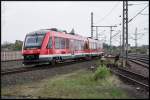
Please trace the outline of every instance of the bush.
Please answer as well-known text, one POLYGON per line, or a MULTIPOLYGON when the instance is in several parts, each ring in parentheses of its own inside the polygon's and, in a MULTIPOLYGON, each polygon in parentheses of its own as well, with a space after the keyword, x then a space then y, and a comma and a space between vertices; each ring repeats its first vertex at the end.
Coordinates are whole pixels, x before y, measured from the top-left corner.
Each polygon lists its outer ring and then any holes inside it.
POLYGON ((99 78, 103 79, 109 76, 110 75, 110 71, 109 70, 106 66, 107 65, 102 65, 98 67, 94 74, 94 80, 98 80, 99 78))

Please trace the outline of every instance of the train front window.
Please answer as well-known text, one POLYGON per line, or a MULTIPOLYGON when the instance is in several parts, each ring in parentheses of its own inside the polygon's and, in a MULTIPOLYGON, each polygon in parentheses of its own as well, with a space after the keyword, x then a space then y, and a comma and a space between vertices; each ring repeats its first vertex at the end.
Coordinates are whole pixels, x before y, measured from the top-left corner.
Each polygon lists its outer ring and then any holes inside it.
POLYGON ((42 43, 44 36, 43 34, 35 34, 33 35, 28 35, 26 36, 25 45, 26 48, 30 48, 35 47, 33 48, 37 47, 40 47, 42 43))

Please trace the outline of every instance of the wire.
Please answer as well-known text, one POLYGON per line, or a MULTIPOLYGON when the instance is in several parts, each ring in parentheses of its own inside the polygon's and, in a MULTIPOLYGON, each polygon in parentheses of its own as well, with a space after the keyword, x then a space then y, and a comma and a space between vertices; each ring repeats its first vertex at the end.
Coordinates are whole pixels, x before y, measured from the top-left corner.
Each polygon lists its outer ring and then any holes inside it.
POLYGON ((128 23, 132 21, 134 18, 140 14, 141 14, 142 11, 148 7, 148 5, 146 6, 139 12, 132 18, 128 21, 128 23))
POLYGON ((141 15, 150 15, 148 14, 142 14, 141 12, 141 15))
POLYGON ((120 2, 119 2, 117 3, 116 3, 112 9, 111 9, 109 13, 108 13, 102 18, 95 23, 97 23, 101 21, 105 21, 103 20, 110 14, 111 14, 112 11, 118 6, 120 2))
POLYGON ((113 35, 112 38, 118 35, 121 31, 119 31, 119 32, 113 35))
POLYGON ((140 3, 136 4, 128 4, 128 6, 137 5, 147 4, 149 3, 140 3))

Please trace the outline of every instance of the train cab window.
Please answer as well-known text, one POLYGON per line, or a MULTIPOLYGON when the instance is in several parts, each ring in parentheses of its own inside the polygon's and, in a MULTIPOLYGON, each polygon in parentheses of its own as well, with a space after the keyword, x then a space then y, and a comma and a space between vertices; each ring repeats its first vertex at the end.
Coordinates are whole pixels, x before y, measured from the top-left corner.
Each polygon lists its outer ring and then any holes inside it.
POLYGON ((52 37, 50 37, 49 40, 47 47, 48 48, 52 48, 52 37))
POLYGON ((58 49, 60 48, 60 44, 59 40, 61 40, 57 37, 55 37, 55 48, 58 49))
POLYGON ((44 35, 42 34, 34 34, 32 35, 27 35, 25 41, 24 47, 27 48, 32 48, 33 46, 33 48, 37 47, 40 48, 42 44, 43 38, 44 40, 44 35))

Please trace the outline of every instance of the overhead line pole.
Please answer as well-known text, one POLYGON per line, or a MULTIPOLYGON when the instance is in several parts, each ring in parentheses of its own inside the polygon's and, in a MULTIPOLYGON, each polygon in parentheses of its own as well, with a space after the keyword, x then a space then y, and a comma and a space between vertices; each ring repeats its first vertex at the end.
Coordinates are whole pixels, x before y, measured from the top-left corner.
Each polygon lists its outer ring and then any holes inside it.
POLYGON ((93 38, 93 12, 91 12, 91 38, 93 38))
POLYGON ((122 41, 123 45, 122 43, 122 54, 123 58, 124 58, 125 55, 125 62, 122 58, 122 64, 124 68, 127 64, 128 60, 128 1, 126 0, 127 1, 123 1, 123 29, 122 27, 123 31, 122 37, 123 35, 122 41))
POLYGON ((96 38, 98 41, 98 27, 96 27, 96 38))
POLYGON ((128 62, 128 1, 126 1, 126 66, 128 62))
POLYGON ((109 51, 110 49, 110 55, 111 53, 112 49, 111 51, 112 39, 112 30, 113 32, 112 27, 118 27, 115 25, 113 26, 92 26, 97 28, 100 27, 110 27, 110 46, 109 51))
POLYGON ((112 40, 111 42, 112 38, 112 30, 113 32, 112 27, 118 27, 116 25, 112 26, 94 26, 93 23, 93 12, 91 12, 91 38, 93 38, 93 28, 96 27, 96 39, 98 39, 98 34, 97 30, 98 32, 98 27, 110 27, 110 54, 111 52, 111 44, 112 40))

